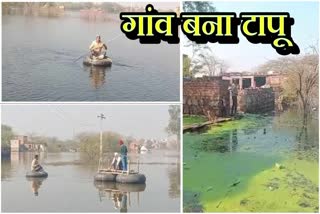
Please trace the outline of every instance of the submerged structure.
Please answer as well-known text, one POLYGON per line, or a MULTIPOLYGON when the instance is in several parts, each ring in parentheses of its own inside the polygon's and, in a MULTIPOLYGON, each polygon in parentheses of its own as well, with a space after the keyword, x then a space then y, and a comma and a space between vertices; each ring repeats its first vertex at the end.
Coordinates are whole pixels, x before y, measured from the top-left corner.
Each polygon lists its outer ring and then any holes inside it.
POLYGON ((281 85, 281 76, 275 74, 263 75, 258 75, 243 73, 229 73, 221 76, 205 77, 190 79, 184 79, 183 88, 183 113, 191 115, 203 115, 211 119, 215 117, 222 117, 229 116, 232 102, 230 93, 228 89, 232 82, 236 84, 238 88, 238 111, 246 113, 263 113, 275 110, 275 105, 279 96, 281 85))
POLYGON ((46 152, 47 150, 47 144, 45 143, 37 143, 29 141, 28 137, 27 136, 19 135, 17 136, 15 136, 11 141, 10 139, 10 144, 11 152, 29 152, 27 151, 34 152, 46 152))

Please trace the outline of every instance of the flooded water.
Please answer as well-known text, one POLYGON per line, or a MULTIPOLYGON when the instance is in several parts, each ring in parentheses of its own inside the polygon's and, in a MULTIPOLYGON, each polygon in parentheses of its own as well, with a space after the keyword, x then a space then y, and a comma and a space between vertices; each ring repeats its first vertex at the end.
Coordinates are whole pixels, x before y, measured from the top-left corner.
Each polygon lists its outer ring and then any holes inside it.
POLYGON ((302 129, 298 114, 292 110, 276 116, 247 115, 239 120, 219 124, 199 133, 184 133, 184 210, 188 212, 193 211, 232 212, 319 212, 318 203, 319 199, 318 162, 319 149, 318 138, 318 120, 311 120, 306 129, 302 129))
MULTIPOLYGON (((179 212, 180 208, 180 171, 179 156, 177 152, 155 151, 151 153, 130 156, 130 160, 134 162, 140 161, 139 169, 141 173, 145 174, 147 180, 145 185, 130 185, 110 183, 100 183, 94 182, 93 178, 98 166, 79 164, 80 155, 77 153, 56 153, 42 154, 42 165, 49 174, 48 178, 43 180, 35 179, 28 179, 24 176, 29 169, 32 159, 32 153, 12 153, 11 160, 2 160, 2 211, 7 212, 127 212, 179 212)), ((137 169, 137 165, 132 164, 130 169, 137 169)))
POLYGON ((8 15, 2 16, 2 49, 3 93, 2 97, 4 101, 178 101, 180 85, 179 70, 179 45, 169 45, 165 43, 150 45, 142 45, 136 40, 128 40, 120 30, 120 22, 91 22, 80 19, 79 14, 74 12, 58 18, 19 16, 8 15), (97 34, 101 35, 102 39, 108 46, 107 54, 113 61, 112 67, 107 69, 82 66, 82 59, 74 62, 78 57, 87 53, 89 46, 97 34))

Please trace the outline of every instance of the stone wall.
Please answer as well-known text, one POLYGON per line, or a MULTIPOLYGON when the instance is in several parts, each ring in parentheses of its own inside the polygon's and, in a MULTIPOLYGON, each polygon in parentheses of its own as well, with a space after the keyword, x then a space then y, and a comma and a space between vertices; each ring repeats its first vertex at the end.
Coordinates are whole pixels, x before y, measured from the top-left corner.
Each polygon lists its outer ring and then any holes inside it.
POLYGON ((205 78, 190 79, 192 80, 185 79, 183 85, 183 114, 200 115, 204 115, 210 118, 213 118, 219 116, 225 116, 229 114, 230 104, 230 97, 228 89, 229 81, 223 80, 222 81, 222 77, 203 77, 205 78))
POLYGON ((274 92, 272 88, 258 88, 256 89, 246 89, 242 90, 239 94, 238 100, 239 106, 239 110, 246 113, 263 113, 271 111, 273 111, 275 107, 275 96, 274 92))

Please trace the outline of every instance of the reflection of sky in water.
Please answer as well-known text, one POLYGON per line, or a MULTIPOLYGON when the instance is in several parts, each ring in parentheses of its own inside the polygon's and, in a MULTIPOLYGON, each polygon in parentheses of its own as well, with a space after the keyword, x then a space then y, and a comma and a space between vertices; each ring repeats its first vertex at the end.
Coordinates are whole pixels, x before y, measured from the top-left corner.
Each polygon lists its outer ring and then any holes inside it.
MULTIPOLYGON (((145 154, 140 157, 136 155, 131 159, 135 160, 140 159, 141 163, 139 167, 141 172, 147 176, 146 186, 129 186, 118 184, 98 184, 94 182, 93 177, 97 170, 97 166, 72 165, 71 162, 79 159, 78 153, 65 153, 49 154, 41 160, 42 165, 49 174, 48 178, 42 181, 36 181, 24 178, 26 171, 29 170, 32 159, 32 154, 27 153, 23 154, 13 153, 11 161, 2 161, 2 211, 31 212, 72 212, 117 212, 126 205, 129 212, 150 212, 154 211, 171 212, 178 212, 180 205, 180 176, 179 157, 176 152, 164 152, 154 151, 154 153, 145 154), (55 165, 56 162, 67 162, 67 164, 55 165), (115 210, 115 205, 120 203, 120 208, 115 210), (15 200, 19 205, 10 203, 15 200), (39 196, 34 196, 37 190, 39 196), (124 203, 127 196, 127 204, 124 203)), ((132 164, 133 169, 138 167, 132 164)))
POLYGON ((296 115, 292 115, 292 112, 287 112, 279 116, 273 117, 269 116, 263 117, 251 115, 238 121, 221 124, 210 128, 199 135, 193 134, 187 134, 187 141, 198 141, 199 143, 192 145, 195 149, 199 149, 203 151, 236 152, 251 152, 267 154, 282 154, 292 152, 301 149, 298 142, 301 141, 305 149, 315 148, 318 141, 317 133, 314 132, 316 124, 314 121, 309 122, 307 131, 308 135, 306 137, 301 127, 301 123, 296 115), (302 136, 300 137, 301 132, 302 136))

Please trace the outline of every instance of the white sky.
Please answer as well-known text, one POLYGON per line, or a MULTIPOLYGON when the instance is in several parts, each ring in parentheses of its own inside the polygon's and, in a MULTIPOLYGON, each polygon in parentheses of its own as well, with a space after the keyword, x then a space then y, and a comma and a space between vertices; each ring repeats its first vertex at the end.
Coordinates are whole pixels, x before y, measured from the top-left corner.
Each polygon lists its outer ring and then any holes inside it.
POLYGON ((78 133, 84 131, 99 131, 99 121, 96 115, 103 113, 107 118, 103 123, 104 130, 114 131, 127 136, 132 136, 140 138, 154 138, 159 139, 167 137, 167 133, 165 132, 165 128, 169 122, 168 105, 54 105, 2 105, 2 123, 13 127, 14 131, 18 134, 34 133, 49 136, 55 136, 61 139, 71 139, 73 136, 73 132, 78 133))

